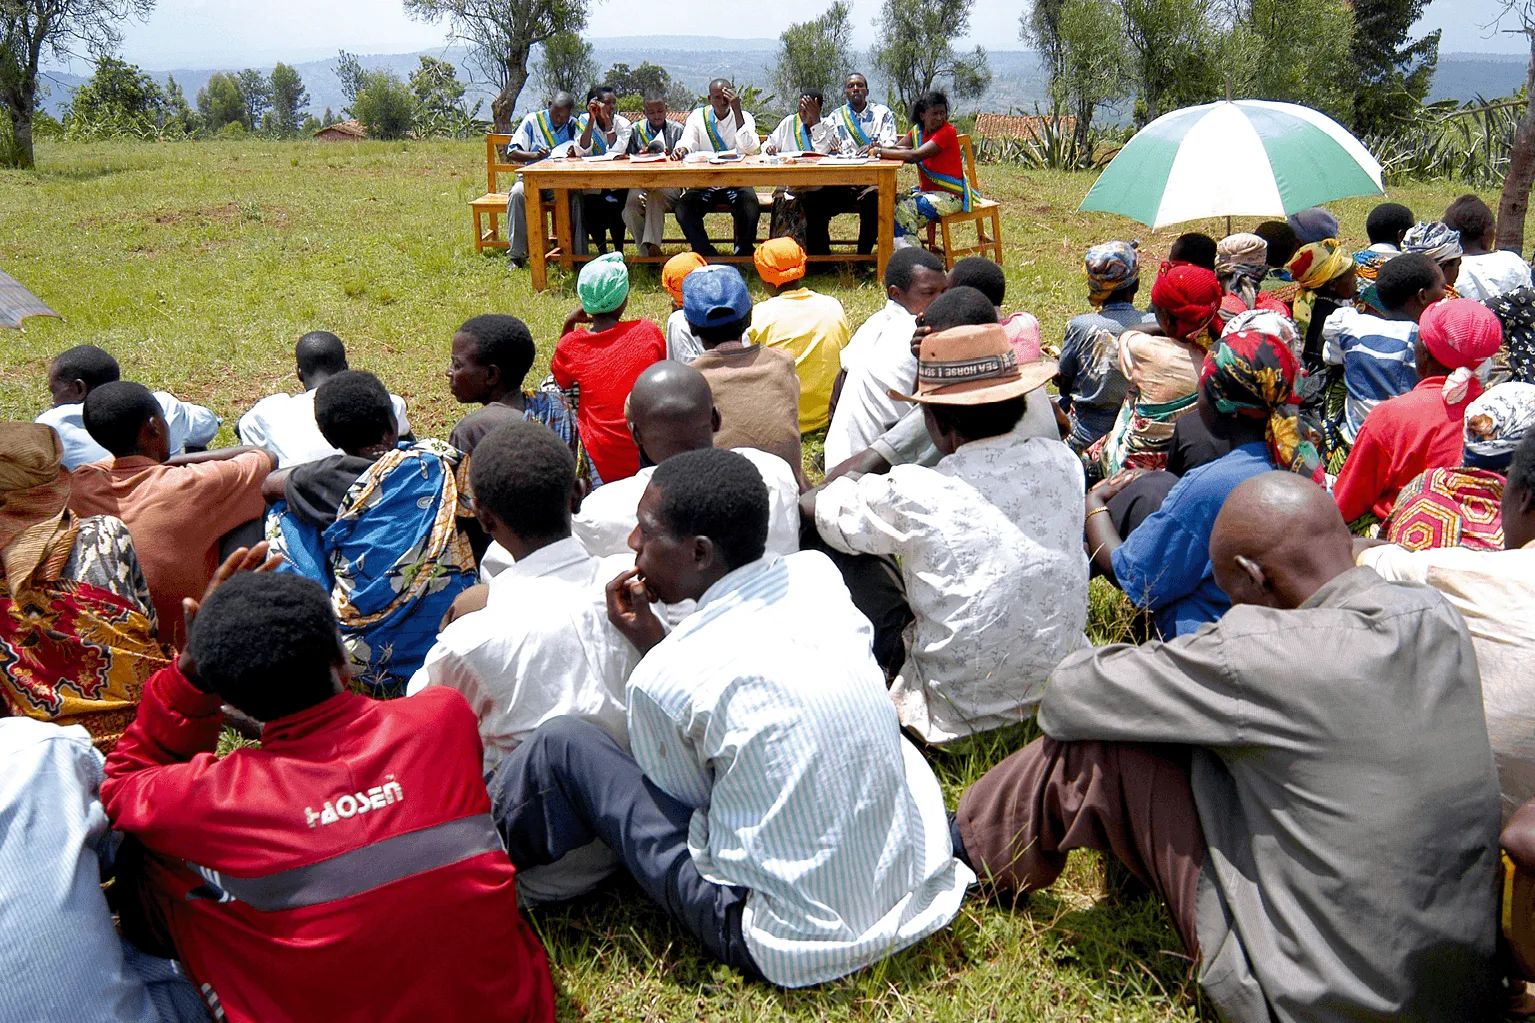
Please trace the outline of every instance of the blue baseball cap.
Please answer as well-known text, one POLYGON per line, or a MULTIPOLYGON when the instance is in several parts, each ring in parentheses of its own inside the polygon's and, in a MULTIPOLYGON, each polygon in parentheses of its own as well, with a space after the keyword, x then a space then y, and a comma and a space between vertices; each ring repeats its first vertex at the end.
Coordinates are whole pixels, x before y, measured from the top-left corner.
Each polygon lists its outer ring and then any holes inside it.
POLYGON ((684 318, 695 327, 713 327, 739 322, 751 314, 752 304, 746 283, 738 270, 731 265, 709 265, 693 270, 682 281, 684 318))

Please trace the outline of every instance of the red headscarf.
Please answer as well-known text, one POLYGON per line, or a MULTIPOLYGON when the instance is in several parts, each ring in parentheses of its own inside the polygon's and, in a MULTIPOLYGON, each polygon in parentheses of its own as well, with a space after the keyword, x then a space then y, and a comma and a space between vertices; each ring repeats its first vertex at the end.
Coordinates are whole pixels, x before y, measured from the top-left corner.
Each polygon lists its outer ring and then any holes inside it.
POLYGON ((1217 314, 1223 295, 1222 289, 1214 272, 1199 266, 1164 263, 1151 291, 1151 304, 1165 313, 1172 322, 1173 336, 1179 340, 1190 340, 1209 326, 1217 314))

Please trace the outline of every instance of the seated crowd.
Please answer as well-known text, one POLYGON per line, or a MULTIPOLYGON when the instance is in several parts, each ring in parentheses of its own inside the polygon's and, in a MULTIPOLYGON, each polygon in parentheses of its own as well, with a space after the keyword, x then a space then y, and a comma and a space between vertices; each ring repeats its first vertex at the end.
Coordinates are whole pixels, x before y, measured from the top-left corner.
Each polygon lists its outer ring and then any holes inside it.
MULTIPOLYGON (((627 315, 630 278, 620 253, 587 262, 545 381, 530 387, 536 342, 515 316, 476 315, 450 337, 447 390, 471 409, 442 441, 415 437, 404 402, 324 331, 303 335, 294 352, 303 393, 267 396, 238 420, 239 447, 206 450, 222 424, 212 412, 127 380, 99 347, 71 347, 48 366, 54 405, 33 423, 0 423, 0 696, 0 858, 13 877, 0 927, 16 952, 0 1018, 160 1021, 331 1019, 553 1020, 556 998, 546 952, 523 909, 578 898, 625 874, 710 956, 754 980, 793 989, 849 975, 947 927, 971 890, 1006 900, 1053 883, 1073 848, 1101 850, 1164 901, 1209 1003, 1227 1020, 1485 1019, 1522 988, 1497 948, 1500 839, 1517 867, 1535 870, 1535 375, 1535 296, 1467 196, 1431 225, 1384 206, 1367 223, 1371 248, 1352 254, 1324 209, 1226 238, 1178 237, 1139 308, 1139 246, 1111 240, 1086 251, 1087 305, 1050 359, 1036 318, 1008 306, 1000 267, 903 248, 888 263, 884 306, 854 330, 838 300, 805 287, 805 249, 776 237, 753 254, 772 296, 754 305, 738 270, 677 256, 662 276, 676 309, 666 327, 627 315), (936 747, 1032 720, 1041 731, 947 805, 930 760, 936 747), (1139 613, 1127 641, 1095 647, 1086 635, 1091 577, 1118 588, 1139 613), (825 433, 824 473, 804 463, 801 437, 825 433), (255 739, 219 755, 226 727, 255 739)), ((595 94, 580 146, 612 123, 595 94)), ((802 103, 800 128, 816 139, 818 105, 802 103)))

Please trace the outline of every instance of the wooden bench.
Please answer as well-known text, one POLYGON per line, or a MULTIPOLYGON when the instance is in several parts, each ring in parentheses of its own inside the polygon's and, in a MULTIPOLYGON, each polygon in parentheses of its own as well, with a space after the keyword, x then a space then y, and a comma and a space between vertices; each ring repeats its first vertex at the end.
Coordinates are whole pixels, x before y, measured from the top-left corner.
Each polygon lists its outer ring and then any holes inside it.
POLYGON ((961 211, 941 217, 938 221, 927 223, 926 248, 942 255, 946 269, 951 269, 959 259, 972 255, 987 255, 1000 265, 1003 261, 1000 225, 1000 203, 993 200, 979 197, 972 140, 970 134, 961 134, 956 137, 961 144, 965 175, 975 196, 969 212, 961 211), (977 242, 973 246, 957 247, 950 229, 966 223, 975 224, 977 242), (986 224, 989 220, 992 235, 987 237, 986 224), (941 242, 936 236, 941 234, 941 242))

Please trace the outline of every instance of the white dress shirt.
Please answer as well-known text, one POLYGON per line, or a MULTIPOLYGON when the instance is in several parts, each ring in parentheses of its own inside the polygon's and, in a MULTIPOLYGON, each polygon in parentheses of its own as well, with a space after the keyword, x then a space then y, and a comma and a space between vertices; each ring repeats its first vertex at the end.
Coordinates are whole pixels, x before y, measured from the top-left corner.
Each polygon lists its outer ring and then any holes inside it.
POLYGON ((791 989, 831 980, 872 964, 942 928, 955 916, 974 873, 953 857, 941 791, 929 765, 902 735, 871 648, 872 627, 853 604, 835 566, 819 551, 752 561, 719 580, 701 596, 697 611, 644 657, 628 684, 629 732, 634 755, 650 782, 693 809, 688 847, 700 875, 713 883, 750 889, 741 928, 751 956, 769 982, 791 989))
POLYGON ((1531 686, 1531 665, 1535 663, 1535 545, 1500 552, 1445 547, 1412 552, 1394 544, 1367 548, 1357 557, 1358 565, 1371 568, 1388 581, 1421 583, 1437 589, 1465 620, 1480 670, 1488 733, 1499 772, 1504 822, 1523 803, 1535 797, 1535 686, 1531 686))
MULTIPOLYGON (((237 431, 243 444, 263 447, 278 455, 280 469, 343 453, 326 441, 317 424, 314 411, 315 389, 300 394, 279 393, 263 398, 238 420, 237 431)), ((403 437, 410 432, 406 404, 403 398, 390 394, 399 434, 403 437)))
POLYGON ((829 468, 866 449, 913 407, 911 403, 891 397, 888 392, 892 387, 908 394, 915 384, 919 362, 909 350, 917 319, 896 301, 890 299, 885 306, 866 320, 843 351, 842 364, 847 375, 825 441, 825 465, 829 468))
MULTIPOLYGON (((781 120, 767 140, 766 145, 774 147, 775 152, 798 152, 805 151, 803 142, 796 130, 797 114, 791 114, 781 120)), ((835 143, 839 143, 839 137, 835 128, 823 117, 814 125, 810 126, 809 131, 812 151, 825 154, 833 152, 835 143)))
MULTIPOLYGON (((737 124, 733 110, 728 110, 726 116, 716 121, 716 129, 726 148, 744 154, 753 154, 759 150, 760 144, 754 120, 751 114, 743 110, 741 123, 737 124)), ((705 111, 713 108, 706 104, 689 112, 678 146, 690 153, 700 152, 707 153, 716 151, 705 124, 705 111)))
POLYGON ((1516 252, 1500 250, 1483 254, 1463 256, 1455 287, 1460 296, 1487 302, 1517 288, 1532 286, 1531 266, 1516 252))
POLYGON ((833 111, 825 118, 832 122, 843 139, 845 146, 850 145, 855 148, 864 144, 856 136, 847 122, 848 117, 855 119, 869 142, 883 146, 894 146, 898 137, 898 125, 893 111, 889 107, 869 101, 861 114, 854 112, 848 103, 833 111))
POLYGON ((614 114, 611 130, 603 133, 599 126, 593 126, 593 145, 584 149, 579 143, 590 115, 584 111, 578 120, 575 135, 575 151, 581 155, 591 155, 606 152, 624 154, 628 152, 633 129, 632 122, 621 114, 614 114), (599 136, 608 144, 604 150, 598 147, 597 140, 599 136))
POLYGON ((817 495, 815 523, 826 543, 843 552, 897 555, 914 619, 905 632, 906 660, 891 690, 902 720, 930 742, 943 742, 1026 719, 1042 697, 1046 679, 1062 658, 1082 644, 1087 613, 1088 565, 1082 544, 1084 479, 1080 460, 1060 441, 1008 434, 967 443, 932 467, 896 465, 888 474, 836 479, 817 495))
MULTIPOLYGON (((155 391, 154 396, 160 405, 169 430, 170 455, 182 454, 188 445, 205 448, 212 442, 222 421, 214 412, 202 406, 182 401, 165 391, 155 391)), ((59 435, 63 444, 62 466, 71 471, 79 466, 110 458, 111 454, 90 436, 83 423, 83 402, 53 406, 37 417, 34 422, 52 427, 59 435)))
MULTIPOLYGON (((586 497, 572 522, 573 534, 592 556, 633 555, 627 542, 636 525, 638 504, 655 470, 653 466, 642 469, 633 476, 605 484, 586 497)), ((757 469, 768 489, 770 510, 766 553, 782 555, 798 551, 801 519, 799 508, 799 487, 792 468, 779 456, 751 448, 731 449, 748 459, 757 469)))

